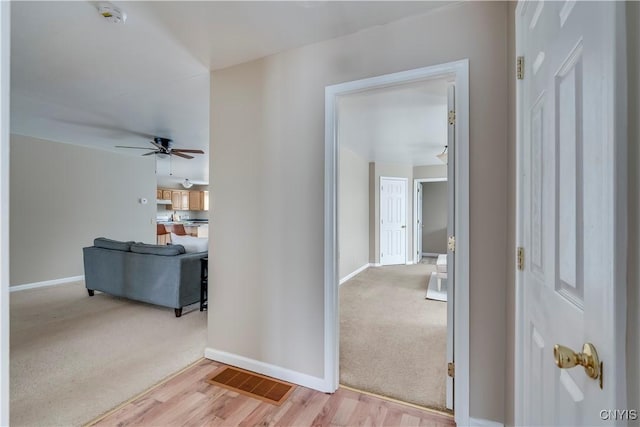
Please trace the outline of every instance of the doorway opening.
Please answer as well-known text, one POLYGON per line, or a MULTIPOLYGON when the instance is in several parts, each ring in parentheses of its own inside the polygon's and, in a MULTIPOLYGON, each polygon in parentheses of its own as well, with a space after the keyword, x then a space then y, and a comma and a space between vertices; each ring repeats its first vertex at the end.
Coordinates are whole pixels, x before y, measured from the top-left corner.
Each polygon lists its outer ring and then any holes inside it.
MULTIPOLYGON (((463 424, 468 418, 468 249, 468 189, 468 60, 326 87, 325 259, 325 312, 326 318, 325 353, 325 378, 327 389, 333 392, 343 380, 343 367, 348 369, 347 354, 341 351, 345 336, 361 337, 382 327, 351 324, 341 329, 342 317, 349 321, 341 306, 342 290, 351 287, 350 282, 376 281, 376 273, 398 275, 395 279, 384 280, 392 295, 401 289, 403 269, 415 268, 408 276, 422 287, 419 303, 423 303, 432 271, 416 273, 422 267, 436 269, 416 256, 415 233, 417 226, 414 195, 414 179, 429 179, 435 176, 414 174, 420 168, 439 167, 441 172, 436 178, 445 179, 458 190, 446 199, 451 218, 449 236, 462 246, 455 255, 451 244, 444 260, 451 260, 449 278, 451 291, 448 300, 441 304, 442 328, 451 323, 451 330, 443 333, 441 363, 431 368, 441 372, 442 382, 441 405, 390 395, 400 400, 441 409, 445 407, 444 390, 449 386, 451 393, 445 404, 451 409, 455 406, 456 421, 463 424), (444 84, 441 120, 445 135, 442 141, 430 144, 415 139, 407 144, 413 147, 398 154, 401 130, 385 131, 378 121, 356 110, 353 121, 344 116, 353 100, 369 103, 376 94, 406 91, 438 81, 444 84), (456 377, 456 392, 454 396, 453 380, 444 385, 448 362, 455 363, 456 377), (372 149, 366 145, 381 135, 393 142, 372 149), (440 155, 448 144, 448 165, 443 163, 440 155), (450 354, 445 358, 446 342, 450 343, 450 354), (344 130, 351 125, 359 136, 344 130), (419 156, 425 156, 430 159, 423 164, 419 156), (453 294, 453 276, 456 290, 453 294)), ((380 349, 356 351, 357 364, 370 365, 374 382, 383 377, 375 366, 385 354, 397 353, 396 374, 406 374, 414 364, 409 360, 402 360, 403 353, 392 341, 381 339, 380 349)), ((391 304, 390 299, 382 295, 373 295, 363 310, 353 310, 357 315, 369 316, 367 306, 374 303, 391 304)), ((422 371, 407 374, 417 383, 428 381, 430 375, 422 371)), ((402 314, 407 306, 401 302, 394 308, 390 306, 387 315, 402 314)), ((389 396, 384 388, 390 384, 382 380, 381 388, 366 391, 389 396)), ((400 114, 410 122, 418 120, 407 110, 400 114)), ((406 358, 419 361, 421 354, 410 355, 404 351, 406 358)), ((375 293, 374 287, 364 284, 363 291, 375 293)), ((384 114, 385 100, 375 114, 384 114)), ((364 300, 366 295, 357 291, 358 299, 364 300)), ((415 328, 422 329, 418 321, 415 328)))

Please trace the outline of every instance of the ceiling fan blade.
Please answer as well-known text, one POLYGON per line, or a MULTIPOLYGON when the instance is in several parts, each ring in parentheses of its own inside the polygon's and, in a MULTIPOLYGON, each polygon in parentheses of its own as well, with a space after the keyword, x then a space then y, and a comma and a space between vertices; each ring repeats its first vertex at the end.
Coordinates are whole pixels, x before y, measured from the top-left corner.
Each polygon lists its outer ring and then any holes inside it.
POLYGON ((149 141, 149 143, 150 143, 156 147, 161 150, 164 150, 164 147, 163 146, 159 144, 154 141, 149 141))
POLYGON ((204 154, 204 152, 203 150, 193 149, 172 149, 172 152, 192 153, 200 154, 204 154))
POLYGON ((184 154, 177 152, 176 153, 173 149, 170 153, 170 154, 181 157, 188 159, 192 159, 195 157, 188 155, 184 154))
POLYGON ((160 152, 158 151, 151 151, 142 155, 143 156, 147 156, 157 154, 160 152))
POLYGON ((141 147, 123 146, 118 146, 120 145, 114 147, 119 148, 135 149, 152 150, 151 148, 141 147))

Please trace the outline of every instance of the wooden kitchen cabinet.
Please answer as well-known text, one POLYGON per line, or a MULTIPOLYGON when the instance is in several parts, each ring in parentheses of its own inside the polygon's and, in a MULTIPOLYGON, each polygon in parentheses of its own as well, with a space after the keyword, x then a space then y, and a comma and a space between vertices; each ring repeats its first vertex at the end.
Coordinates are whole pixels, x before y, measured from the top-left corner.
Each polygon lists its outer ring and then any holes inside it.
POLYGON ((189 196, 190 191, 181 191, 181 210, 190 210, 190 206, 189 201, 190 203, 189 196))
POLYGON ((162 198, 162 191, 159 189, 157 189, 156 198, 157 200, 161 200, 162 198))
POLYGON ((169 190, 162 190, 162 200, 172 200, 172 192, 169 190))
POLYGON ((201 191, 199 192, 200 200, 200 206, 201 210, 206 211, 210 210, 209 209, 209 191, 201 191))
POLYGON ((189 210, 194 211, 198 211, 202 210, 202 207, 200 195, 201 192, 197 191, 190 191, 189 194, 189 210))
POLYGON ((179 191, 172 191, 171 193, 172 209, 175 210, 182 210, 182 193, 179 191))

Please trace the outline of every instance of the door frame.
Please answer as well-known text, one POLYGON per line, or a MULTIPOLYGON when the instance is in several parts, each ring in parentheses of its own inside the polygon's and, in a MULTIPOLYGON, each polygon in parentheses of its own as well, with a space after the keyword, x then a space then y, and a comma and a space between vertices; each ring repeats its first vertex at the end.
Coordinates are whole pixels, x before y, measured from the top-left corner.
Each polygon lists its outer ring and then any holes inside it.
MULTIPOLYGON (((443 178, 424 178, 414 179, 414 201, 413 218, 414 234, 413 238, 414 244, 413 248, 417 248, 419 239, 421 239, 421 231, 420 234, 416 226, 416 220, 418 216, 418 208, 417 204, 418 196, 418 191, 419 187, 422 183, 439 182, 448 182, 448 177, 443 178)), ((422 254, 414 253, 414 263, 418 263, 420 258, 422 254)), ((453 180, 454 183, 455 176, 453 180)), ((423 215, 424 217, 424 210, 423 215)))
POLYGON ((0 63, 0 175, 0 204, 1 208, 0 221, 0 425, 9 425, 9 403, 10 399, 9 386, 9 336, 10 332, 9 323, 9 191, 9 150, 10 82, 10 12, 11 2, 1 1, 0 6, 0 50, 1 54, 0 63))
POLYGON ((456 383, 454 398, 455 420, 458 425, 469 425, 469 218, 469 59, 462 59, 457 61, 347 82, 325 87, 325 135, 324 224, 324 373, 323 377, 324 389, 332 393, 339 387, 339 331, 337 211, 338 181, 338 153, 336 105, 338 96, 394 85, 436 78, 453 77, 456 87, 456 146, 455 161, 455 178, 457 186, 455 210, 456 239, 457 243, 455 271, 456 291, 454 300, 455 316, 454 352, 456 383))
MULTIPOLYGON (((378 188, 379 208, 380 222, 382 218, 382 180, 390 180, 405 181, 405 186, 405 223, 408 224, 409 217, 408 202, 408 194, 409 182, 408 178, 404 177, 381 176, 379 177, 378 188)), ((384 264, 382 261, 382 246, 381 239, 382 233, 381 228, 381 224, 378 224, 379 228, 380 244, 378 254, 379 264, 380 266, 389 265, 406 265, 408 262, 409 242, 408 235, 408 228, 405 224, 405 254, 404 261, 400 264, 384 264)))
MULTIPOLYGON (((617 78, 606 83, 607 101, 612 106, 606 112, 607 130, 615 141, 613 157, 615 164, 615 176, 604 178, 615 188, 615 217, 610 219, 614 236, 614 250, 617 263, 614 295, 617 307, 626 307, 627 289, 627 194, 628 181, 627 166, 627 105, 626 24, 625 3, 615 3, 613 15, 602 17, 610 20, 616 29, 615 35, 607 40, 613 53, 616 57, 614 74, 617 78)), ((524 425, 524 354, 526 331, 524 312, 524 274, 513 265, 515 273, 515 293, 514 404, 514 425, 524 425)), ((522 80, 516 80, 515 112, 516 124, 516 151, 515 240, 516 248, 524 245, 524 193, 521 189, 525 164, 524 151, 524 126, 520 112, 524 111, 522 80)), ((614 321, 616 329, 624 333, 624 338, 614 352, 619 359, 609 362, 610 366, 615 366, 613 382, 616 387, 617 407, 624 409, 627 404, 627 356, 624 342, 628 337, 626 310, 617 310, 614 321)), ((532 6, 530 2, 519 1, 515 11, 515 57, 523 55, 524 30, 528 25, 523 19, 528 8, 532 6)))

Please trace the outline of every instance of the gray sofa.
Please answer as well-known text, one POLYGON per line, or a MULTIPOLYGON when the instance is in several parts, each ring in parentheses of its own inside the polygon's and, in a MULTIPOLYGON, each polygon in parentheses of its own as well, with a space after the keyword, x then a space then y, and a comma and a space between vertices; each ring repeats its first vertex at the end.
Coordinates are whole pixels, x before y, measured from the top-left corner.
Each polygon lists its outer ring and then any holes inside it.
POLYGON ((186 253, 182 245, 153 245, 131 242, 123 242, 98 237, 94 242, 94 246, 83 248, 85 276, 85 285, 91 297, 96 289, 111 295, 128 298, 134 300, 174 308, 176 317, 181 317, 183 307, 199 301, 200 293, 201 258, 207 256, 207 252, 186 253))

